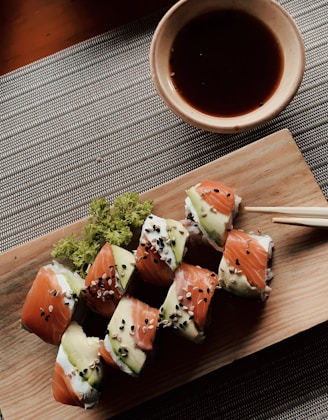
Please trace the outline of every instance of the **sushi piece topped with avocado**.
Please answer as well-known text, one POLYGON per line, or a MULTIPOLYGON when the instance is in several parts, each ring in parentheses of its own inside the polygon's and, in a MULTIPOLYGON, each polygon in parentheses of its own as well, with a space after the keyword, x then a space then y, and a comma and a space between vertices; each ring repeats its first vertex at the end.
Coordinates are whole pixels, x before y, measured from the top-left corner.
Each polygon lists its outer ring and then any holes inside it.
POLYGON ((85 279, 85 288, 86 300, 90 308, 105 318, 111 317, 119 301, 125 292, 133 276, 135 269, 135 258, 133 253, 119 246, 105 243, 97 255, 95 260, 89 270, 85 279))
POLYGON ((156 336, 158 321, 159 310, 150 306, 138 299, 130 296, 124 296, 120 301, 108 325, 107 332, 105 337, 101 344, 100 353, 104 360, 108 365, 119 369, 132 376, 139 376, 146 363, 148 356, 152 353, 156 336))
POLYGON ((197 343, 201 342, 205 337, 205 331, 209 320, 208 315, 211 302, 218 284, 218 278, 217 274, 205 268, 184 262, 175 272, 174 280, 168 291, 166 298, 160 308, 160 319, 159 326, 165 328, 171 328, 187 339, 197 343))
POLYGON ((204 180, 186 191, 187 197, 185 201, 185 212, 188 223, 188 229, 192 234, 199 233, 212 246, 218 251, 222 251, 225 243, 228 232, 233 228, 233 221, 238 211, 239 206, 241 202, 241 198, 235 194, 234 189, 220 182, 209 180, 204 180))
POLYGON ((55 262, 40 268, 26 297, 21 315, 21 323, 24 329, 37 335, 44 341, 51 344, 59 345, 62 336, 76 312, 79 301, 83 301, 84 280, 77 274, 72 272, 59 263, 55 262))
POLYGON ((143 225, 139 243, 136 253, 136 266, 142 280, 160 286, 169 286, 173 280, 174 272, 181 263, 186 251, 186 244, 189 234, 187 229, 183 226, 181 222, 171 219, 167 219, 151 214, 145 221, 143 225))
POLYGON ((263 301, 267 299, 271 291, 269 283, 273 277, 273 273, 270 266, 274 244, 272 238, 268 235, 260 235, 248 234, 240 230, 233 229, 229 234, 227 238, 222 258, 219 267, 219 283, 220 287, 228 292, 242 297, 255 299, 263 301))
POLYGON ((72 322, 63 335, 56 359, 52 383, 52 389, 55 400, 64 404, 79 406, 86 408, 91 408, 99 401, 101 384, 103 376, 103 366, 99 354, 100 341, 98 337, 87 337, 81 326, 75 322, 72 322))

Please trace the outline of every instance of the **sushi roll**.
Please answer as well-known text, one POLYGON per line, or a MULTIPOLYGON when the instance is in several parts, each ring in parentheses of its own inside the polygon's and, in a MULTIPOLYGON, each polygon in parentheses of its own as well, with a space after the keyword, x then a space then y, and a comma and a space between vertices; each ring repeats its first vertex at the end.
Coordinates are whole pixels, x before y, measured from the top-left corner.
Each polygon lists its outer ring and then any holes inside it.
POLYGON ((152 352, 157 330, 159 310, 154 308, 134 297, 124 296, 120 301, 108 325, 107 332, 100 348, 100 354, 108 365, 119 369, 132 376, 139 376, 144 367, 148 357, 152 352))
POLYGON ((232 228, 233 221, 238 211, 239 206, 241 202, 241 198, 235 194, 234 189, 216 181, 208 180, 204 180, 186 191, 187 197, 185 201, 185 212, 188 223, 187 222, 188 229, 193 237, 198 233, 212 246, 218 251, 222 251, 228 233, 232 228))
POLYGON ((165 287, 171 284, 174 276, 174 272, 181 263, 186 251, 185 245, 189 234, 186 228, 178 221, 171 219, 165 219, 152 214, 144 221, 138 247, 135 253, 136 259, 136 267, 143 281, 159 286, 165 287))
POLYGON ((100 341, 98 337, 87 337, 79 324, 72 322, 63 335, 57 354, 52 382, 52 390, 54 398, 57 402, 70 405, 80 406, 86 409, 91 408, 98 402, 100 395, 100 391, 103 374, 103 366, 99 354, 99 349, 100 341))
POLYGON ((105 243, 97 255, 94 262, 90 268, 85 279, 85 285, 86 299, 89 306, 92 310, 106 318, 111 317, 118 303, 128 286, 132 278, 135 268, 135 259, 133 253, 121 247, 105 243))
POLYGON ((77 308, 78 300, 83 294, 84 282, 82 278, 54 261, 54 263, 40 268, 26 297, 21 314, 21 323, 24 328, 40 337, 41 339, 50 344, 59 345, 62 335, 68 326, 77 308))
POLYGON ((273 278, 273 273, 269 267, 274 244, 272 238, 268 235, 258 235, 248 234, 240 230, 232 230, 229 234, 227 238, 222 258, 219 267, 219 284, 222 289, 239 296, 258 299, 264 301, 269 295, 271 289, 268 285, 269 281, 273 278))
POLYGON ((210 304, 218 284, 218 278, 217 274, 205 268, 199 266, 195 266, 184 262, 175 272, 174 280, 160 309, 160 326, 165 327, 172 327, 183 336, 192 341, 197 342, 201 342, 205 337, 205 331, 208 319, 210 304))

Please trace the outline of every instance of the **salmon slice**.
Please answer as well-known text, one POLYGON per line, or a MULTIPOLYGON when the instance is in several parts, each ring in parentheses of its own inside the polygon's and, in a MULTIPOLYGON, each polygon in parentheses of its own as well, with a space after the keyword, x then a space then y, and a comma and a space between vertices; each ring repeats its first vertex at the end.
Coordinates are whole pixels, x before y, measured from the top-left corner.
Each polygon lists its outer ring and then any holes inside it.
POLYGON ((156 249, 152 247, 151 243, 146 241, 146 238, 141 238, 140 244, 138 246, 136 250, 136 267, 143 281, 148 282, 161 287, 165 287, 170 285, 172 283, 174 275, 174 271, 166 263, 160 256, 156 249))
POLYGON ((235 268, 236 271, 244 274, 251 285, 263 290, 266 288, 266 271, 268 260, 268 252, 256 239, 242 231, 238 230, 232 230, 229 234, 225 246, 224 257, 231 266, 235 268))
POLYGON ((219 182, 214 181, 210 180, 204 180, 195 186, 195 188, 199 195, 207 202, 209 206, 213 208, 217 211, 226 215, 230 215, 235 205, 235 193, 234 189, 219 182))
POLYGON ((60 402, 68 405, 84 407, 84 403, 83 402, 81 397, 80 399, 72 387, 72 383, 70 378, 65 374, 64 370, 61 365, 57 362, 55 362, 54 374, 53 375, 52 390, 54 398, 57 402, 60 402))
MULTIPOLYGON (((22 309, 21 320, 22 326, 29 331, 34 333, 47 343, 59 345, 62 335, 70 323, 76 304, 77 297, 69 288, 63 289, 63 283, 60 284, 60 274, 56 275, 55 268, 48 267, 41 267, 27 295, 22 309)), ((66 280, 62 274, 62 276, 62 282, 66 280)))
POLYGON ((123 293, 118 284, 114 255, 110 243, 105 243, 97 255, 94 262, 90 268, 85 279, 86 297, 87 302, 90 308, 101 315, 107 318, 111 317, 123 293))
POLYGON ((157 328, 159 313, 158 309, 150 306, 139 300, 135 298, 130 297, 131 302, 132 316, 133 336, 136 346, 141 349, 145 351, 151 351, 153 348, 153 344, 157 328))
POLYGON ((99 400, 100 394, 100 390, 104 373, 102 361, 99 357, 99 347, 100 341, 98 337, 87 336, 84 332, 83 328, 77 323, 73 321, 63 335, 61 343, 58 349, 54 370, 52 382, 52 392, 55 400, 64 404, 80 406, 84 408, 92 408, 99 400))

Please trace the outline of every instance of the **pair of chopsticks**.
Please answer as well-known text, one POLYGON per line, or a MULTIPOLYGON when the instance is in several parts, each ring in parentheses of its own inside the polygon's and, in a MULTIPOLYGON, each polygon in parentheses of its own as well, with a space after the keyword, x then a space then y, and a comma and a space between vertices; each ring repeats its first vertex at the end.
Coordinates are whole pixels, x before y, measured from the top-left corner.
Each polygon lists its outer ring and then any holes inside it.
POLYGON ((294 225, 316 227, 328 228, 328 208, 320 207, 245 207, 244 210, 248 212, 268 213, 277 214, 285 214, 289 216, 283 217, 273 217, 271 222, 294 225))

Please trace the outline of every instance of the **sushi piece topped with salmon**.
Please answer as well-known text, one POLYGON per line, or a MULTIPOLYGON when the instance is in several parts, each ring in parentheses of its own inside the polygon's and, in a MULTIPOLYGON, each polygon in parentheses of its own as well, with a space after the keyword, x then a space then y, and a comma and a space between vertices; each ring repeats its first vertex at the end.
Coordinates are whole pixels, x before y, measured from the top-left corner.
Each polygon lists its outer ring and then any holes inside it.
POLYGON ((135 259, 133 253, 119 246, 105 243, 97 255, 87 274, 85 281, 85 291, 87 303, 91 309, 106 318, 110 318, 123 294, 124 294, 133 276, 135 269, 135 259))
POLYGON ((82 278, 58 263, 55 262, 40 268, 25 299, 21 315, 21 323, 24 328, 40 337, 41 339, 50 344, 59 345, 63 334, 70 323, 76 310, 78 302, 83 295, 84 282, 82 278))
POLYGON ((52 382, 52 391, 55 400, 61 403, 86 408, 84 409, 92 408, 99 400, 103 374, 103 365, 99 353, 100 341, 98 337, 87 337, 81 326, 75 322, 72 322, 63 335, 57 354, 52 382))
POLYGON ((212 299, 218 284, 218 278, 217 274, 207 269, 184 262, 180 266, 175 272, 174 280, 160 309, 160 326, 173 328, 180 334, 188 339, 197 343, 202 341, 205 337, 205 332, 208 322, 209 310, 212 299))
POLYGON ((107 332, 104 339, 101 343, 100 350, 100 354, 108 365, 119 369, 132 376, 139 376, 145 365, 148 357, 152 352, 157 330, 159 314, 159 310, 150 306, 138 299, 130 296, 124 296, 120 301, 108 325, 107 332))
POLYGON ((219 284, 222 289, 239 296, 258 299, 263 301, 269 296, 271 289, 268 284, 273 277, 273 273, 270 266, 274 244, 272 238, 268 235, 258 235, 248 234, 240 230, 233 229, 229 234, 227 238, 224 251, 219 267, 219 284))
POLYGON ((225 243, 228 232, 233 228, 233 221, 238 212, 239 206, 241 202, 241 198, 236 194, 234 189, 220 182, 209 180, 205 180, 186 190, 187 197, 185 201, 185 211, 188 230, 194 235, 198 233, 212 246, 218 251, 222 251, 225 243))
POLYGON ((143 225, 138 247, 135 253, 137 269, 143 281, 162 287, 167 287, 172 283, 175 271, 182 261, 186 251, 186 244, 189 234, 186 228, 178 221, 171 219, 167 219, 151 214, 145 221, 143 225))

